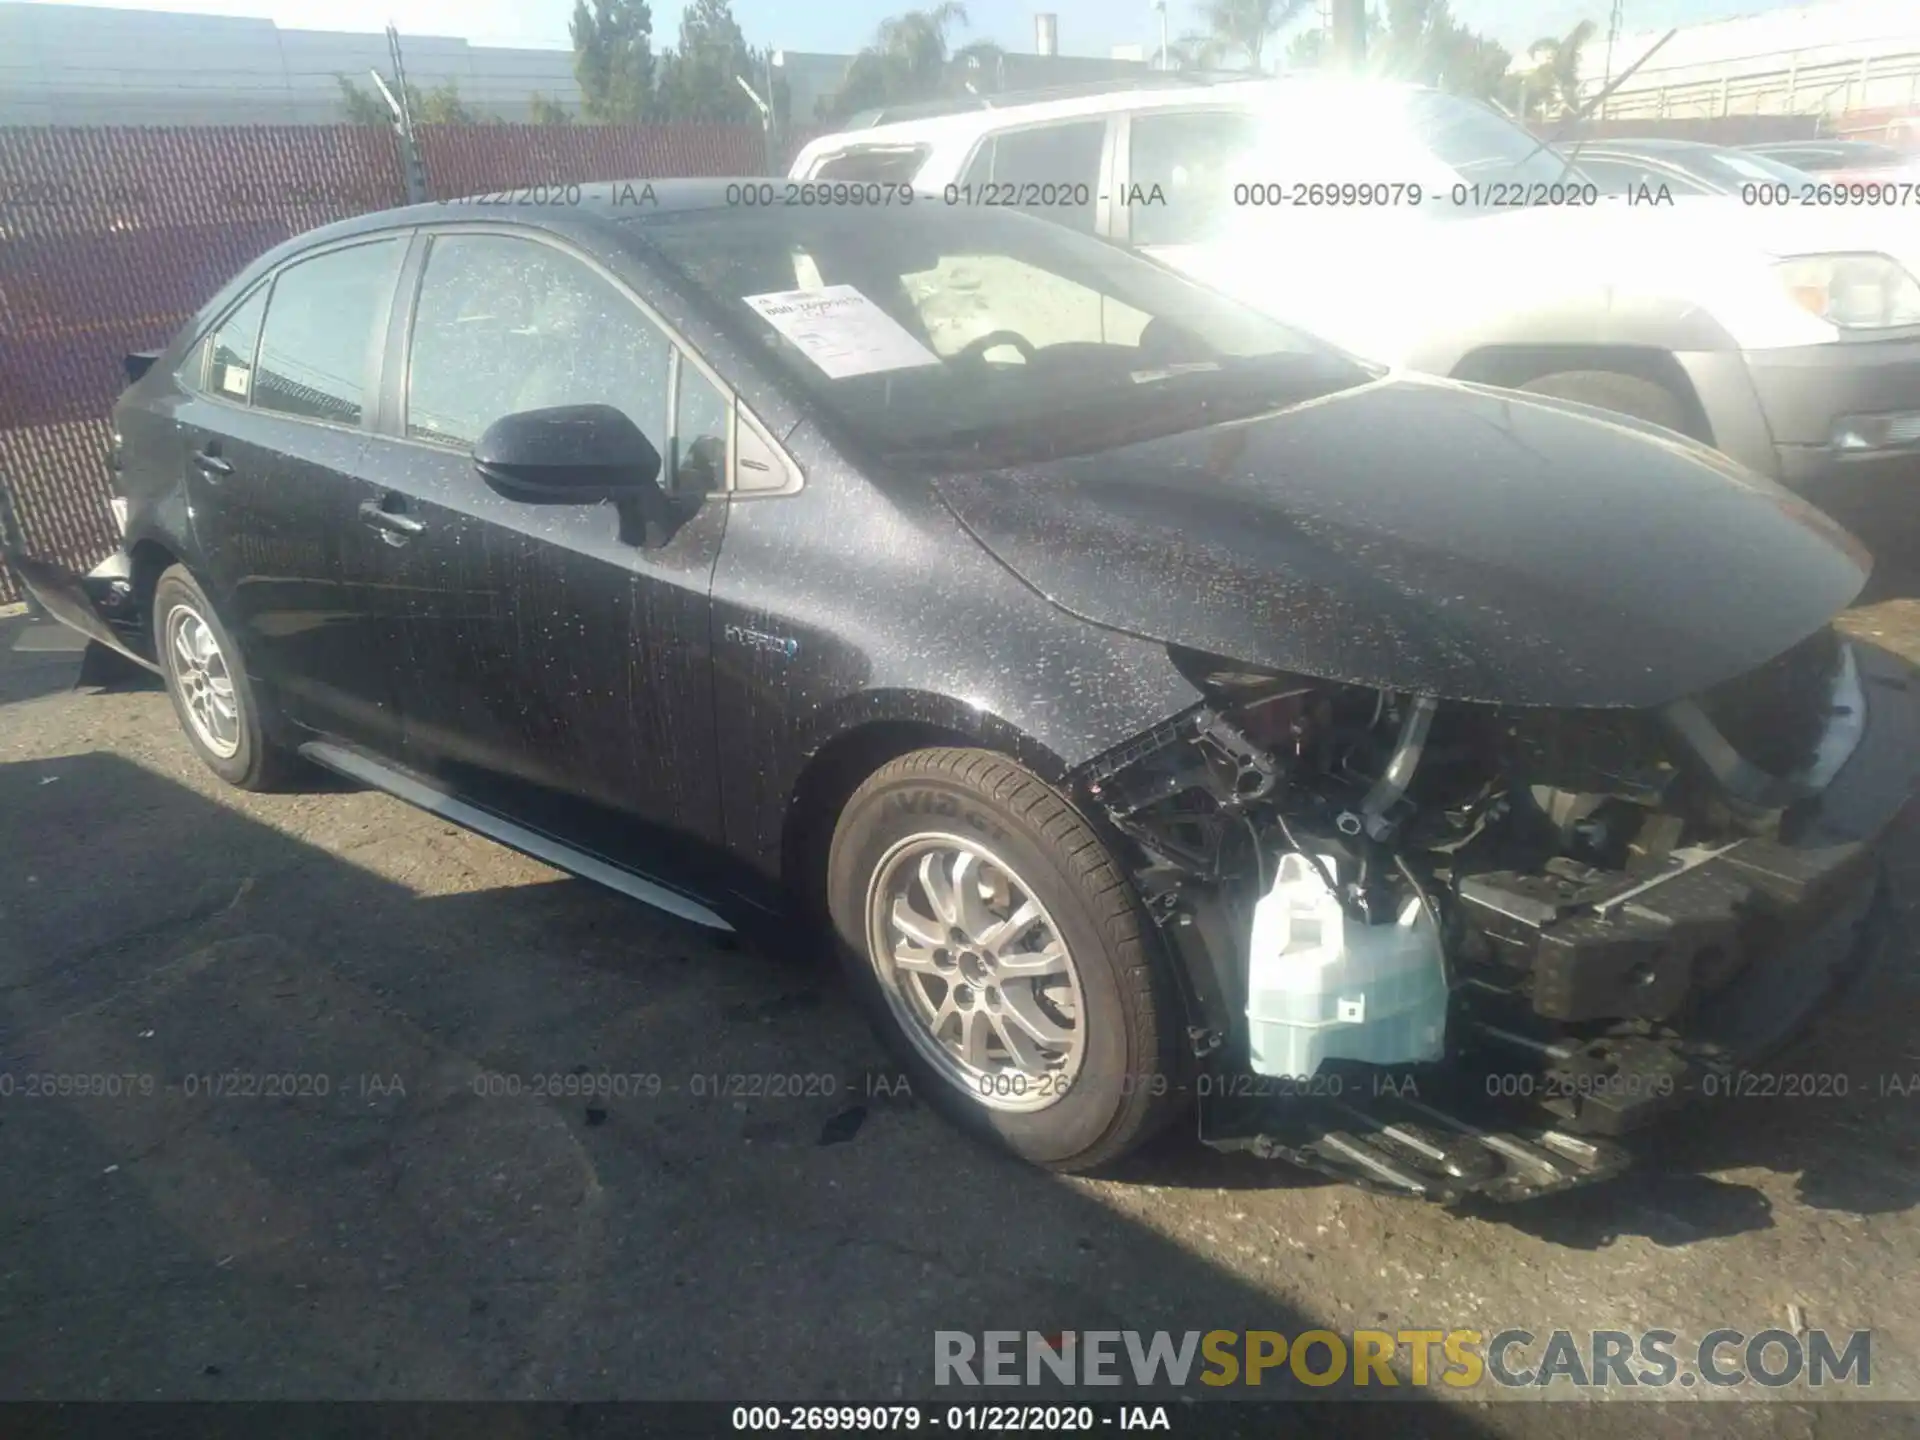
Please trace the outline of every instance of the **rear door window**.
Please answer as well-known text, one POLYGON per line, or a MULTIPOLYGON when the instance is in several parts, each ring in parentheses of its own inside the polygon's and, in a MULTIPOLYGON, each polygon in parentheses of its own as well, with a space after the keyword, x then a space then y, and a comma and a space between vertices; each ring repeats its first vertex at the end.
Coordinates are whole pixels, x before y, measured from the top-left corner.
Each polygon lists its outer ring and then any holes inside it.
POLYGON ((262 282, 186 354, 176 376, 189 389, 206 392, 243 404, 249 400, 256 349, 270 286, 262 282))
POLYGON ((360 426, 368 410, 377 350, 403 249, 402 241, 391 239, 343 248, 292 265, 281 272, 273 285, 260 343, 257 372, 246 381, 256 408, 349 426, 360 426))
POLYGON ((970 165, 963 183, 971 192, 962 203, 1010 205, 1090 234, 1094 231, 1107 122, 1102 120, 1037 127, 1000 133, 988 138, 970 165))
POLYGON ((890 146, 853 149, 828 156, 815 166, 810 179, 832 180, 910 184, 918 173, 928 154, 927 146, 890 146))
POLYGON ((268 287, 263 285, 224 319, 209 338, 210 368, 207 374, 207 385, 213 393, 244 402, 249 397, 256 350, 267 305, 268 287))

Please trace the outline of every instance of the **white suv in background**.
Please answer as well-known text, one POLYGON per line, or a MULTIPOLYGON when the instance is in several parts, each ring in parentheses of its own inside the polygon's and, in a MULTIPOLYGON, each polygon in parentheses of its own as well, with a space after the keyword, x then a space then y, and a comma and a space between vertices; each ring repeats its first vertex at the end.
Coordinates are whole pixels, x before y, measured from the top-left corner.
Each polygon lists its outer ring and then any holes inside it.
POLYGON ((1421 86, 1320 78, 1158 85, 1049 99, 996 97, 979 107, 883 123, 817 138, 797 155, 790 179, 908 182, 940 204, 1011 204, 1150 255, 1363 356, 1395 366, 1594 404, 1689 434, 1845 513, 1892 478, 1920 478, 1920 210, 1749 206, 1736 197, 1605 196, 1561 153, 1489 107, 1421 86))

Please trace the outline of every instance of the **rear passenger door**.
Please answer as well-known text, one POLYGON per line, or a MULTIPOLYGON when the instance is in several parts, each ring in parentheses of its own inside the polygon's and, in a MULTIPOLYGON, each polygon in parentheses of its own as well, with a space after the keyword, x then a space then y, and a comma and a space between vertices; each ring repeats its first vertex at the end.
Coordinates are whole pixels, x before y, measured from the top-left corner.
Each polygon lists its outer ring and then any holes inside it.
POLYGON ((241 648, 250 671, 295 723, 386 751, 399 743, 391 675, 380 643, 380 595, 374 554, 354 525, 355 506, 362 497, 381 353, 406 239, 392 234, 336 244, 291 261, 250 291, 214 325, 179 375, 190 396, 176 412, 188 467, 185 482, 204 583, 241 648))
POLYGON ((697 833, 718 833, 708 625, 710 580, 725 526, 732 399, 682 352, 622 283, 584 253, 526 231, 470 226, 423 234, 404 286, 415 300, 392 338, 398 371, 390 433, 375 442, 384 487, 370 524, 388 538, 408 763, 465 795, 533 819, 527 807, 555 802, 546 828, 567 829, 565 800, 582 801, 697 833), (682 520, 650 543, 621 504, 538 504, 498 494, 477 474, 471 448, 494 419, 526 410, 594 402, 619 407, 663 455, 661 482, 677 500, 682 520))

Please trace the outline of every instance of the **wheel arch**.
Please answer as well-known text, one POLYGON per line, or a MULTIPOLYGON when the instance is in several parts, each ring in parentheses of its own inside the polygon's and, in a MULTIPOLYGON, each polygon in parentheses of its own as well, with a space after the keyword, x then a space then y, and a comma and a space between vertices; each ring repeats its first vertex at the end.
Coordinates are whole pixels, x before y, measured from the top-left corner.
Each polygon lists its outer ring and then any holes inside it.
POLYGON ((128 552, 131 563, 131 584, 136 602, 145 610, 149 608, 160 576, 174 565, 184 563, 176 547, 155 538, 147 537, 139 540, 130 546, 128 552))
POLYGON ((144 653, 157 661, 152 634, 154 596, 160 577, 173 566, 184 563, 176 547, 154 537, 144 537, 127 546, 129 563, 128 580, 133 615, 137 617, 138 629, 144 653))
POLYGON ((1674 396, 1686 414, 1688 436, 1712 445, 1715 434, 1705 406, 1690 375, 1671 350, 1652 345, 1610 345, 1606 344, 1546 345, 1499 342, 1480 346, 1463 355, 1450 373, 1450 378, 1513 389, 1548 375, 1580 371, 1602 371, 1625 375, 1659 386, 1674 396))
POLYGON ((857 709, 824 727, 788 790, 779 837, 779 874, 784 887, 810 909, 823 901, 828 849, 844 803, 867 777, 898 757, 926 747, 956 746, 986 749, 1018 762, 1064 793, 1070 765, 1047 745, 989 710, 946 697, 922 692, 895 691, 867 694, 857 709))

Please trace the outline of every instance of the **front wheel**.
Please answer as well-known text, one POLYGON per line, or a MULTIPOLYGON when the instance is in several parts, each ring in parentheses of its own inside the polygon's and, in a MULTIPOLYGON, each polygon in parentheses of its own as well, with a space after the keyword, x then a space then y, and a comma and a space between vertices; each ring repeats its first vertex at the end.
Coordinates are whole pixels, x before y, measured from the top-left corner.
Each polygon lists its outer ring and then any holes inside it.
POLYGON ((295 764, 292 756, 274 743, 266 727, 264 713, 234 642, 201 587, 182 565, 166 569, 157 582, 152 605, 155 649, 177 717, 193 749, 208 768, 231 785, 247 790, 271 790, 282 784, 295 764))
POLYGON ((1149 1138, 1175 1110, 1178 1014, 1156 942, 1131 886, 1099 837, 1063 797, 1029 771, 993 753, 968 748, 916 751, 881 768, 856 791, 841 814, 829 857, 828 899, 839 948, 857 992, 916 1087, 950 1118, 1048 1169, 1080 1172, 1115 1160, 1149 1138))

